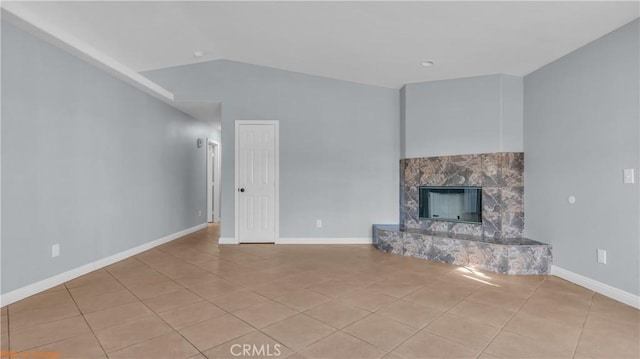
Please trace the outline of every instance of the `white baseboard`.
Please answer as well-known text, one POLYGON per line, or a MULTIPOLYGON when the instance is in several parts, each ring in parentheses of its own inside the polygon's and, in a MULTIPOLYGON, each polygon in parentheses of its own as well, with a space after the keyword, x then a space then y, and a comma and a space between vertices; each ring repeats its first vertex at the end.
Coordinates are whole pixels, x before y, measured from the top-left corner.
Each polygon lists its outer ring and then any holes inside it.
POLYGON ((207 227, 207 222, 169 235, 113 255, 81 266, 51 277, 29 285, 19 288, 0 296, 0 306, 5 306, 13 303, 71 280, 91 272, 145 251, 207 227))
MULTIPOLYGON (((276 240, 275 244, 372 244, 372 238, 367 237, 357 238, 316 238, 312 237, 306 238, 295 238, 290 237, 286 238, 280 238, 276 240)), ((219 244, 238 244, 237 238, 233 237, 223 237, 219 239, 219 244)))
POLYGON ((552 264, 551 274, 571 282, 618 301, 636 308, 640 309, 640 296, 633 294, 592 279, 570 271, 556 266, 552 264))
POLYGON ((317 238, 313 237, 303 238, 279 238, 275 244, 372 244, 372 237, 338 238, 317 238))
POLYGON ((222 237, 220 238, 219 239, 219 244, 238 244, 238 242, 236 238, 234 237, 222 237))

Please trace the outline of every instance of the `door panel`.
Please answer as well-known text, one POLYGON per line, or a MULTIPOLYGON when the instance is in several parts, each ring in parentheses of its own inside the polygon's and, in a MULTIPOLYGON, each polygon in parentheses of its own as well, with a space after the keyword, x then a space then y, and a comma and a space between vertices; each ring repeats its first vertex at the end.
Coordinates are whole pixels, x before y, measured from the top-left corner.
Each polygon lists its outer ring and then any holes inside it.
POLYGON ((239 124, 238 129, 238 141, 237 145, 238 157, 238 177, 237 181, 238 189, 238 239, 240 243, 257 242, 275 242, 276 236, 275 215, 276 211, 275 204, 275 150, 276 146, 275 125, 271 124, 239 124))

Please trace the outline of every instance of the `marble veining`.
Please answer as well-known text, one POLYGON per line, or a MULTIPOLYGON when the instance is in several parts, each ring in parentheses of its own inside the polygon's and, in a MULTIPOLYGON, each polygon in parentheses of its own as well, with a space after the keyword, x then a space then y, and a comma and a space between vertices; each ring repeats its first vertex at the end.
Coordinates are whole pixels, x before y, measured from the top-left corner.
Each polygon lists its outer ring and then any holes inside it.
POLYGON ((382 251, 397 254, 490 271, 506 274, 519 275, 542 275, 550 273, 552 262, 551 246, 540 242, 525 238, 501 238, 455 234, 408 228, 398 225, 373 225, 373 242, 375 247, 382 251))
POLYGON ((403 159, 400 166, 401 194, 400 223, 408 228, 425 229, 437 232, 449 232, 479 236, 504 237, 521 237, 524 227, 524 154, 520 152, 492 153, 403 159), (482 186, 483 213, 482 224, 463 224, 419 218, 418 209, 418 190, 419 186, 482 186))

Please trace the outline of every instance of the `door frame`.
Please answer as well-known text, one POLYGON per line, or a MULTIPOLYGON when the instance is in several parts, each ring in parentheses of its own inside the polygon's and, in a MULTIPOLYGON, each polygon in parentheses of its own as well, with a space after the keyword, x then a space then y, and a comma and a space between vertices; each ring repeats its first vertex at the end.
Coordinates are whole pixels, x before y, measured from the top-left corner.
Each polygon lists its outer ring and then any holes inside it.
POLYGON ((239 176, 239 153, 238 149, 239 137, 239 127, 242 125, 273 125, 275 133, 274 138, 275 145, 274 162, 274 205, 275 209, 274 218, 274 228, 275 232, 274 243, 279 243, 279 167, 279 120, 235 120, 235 126, 234 159, 234 231, 235 243, 241 243, 239 236, 239 194, 238 190, 239 186, 238 182, 239 176))
POLYGON ((220 179, 221 159, 220 155, 221 147, 219 141, 208 138, 206 152, 207 156, 206 163, 206 177, 207 209, 207 221, 208 223, 220 221, 220 179), (209 158, 211 154, 209 148, 210 144, 214 146, 213 153, 214 151, 214 162, 212 165, 214 169, 214 174, 213 178, 210 178, 209 158), (213 194, 209 183, 211 181, 216 186, 213 194), (213 204, 212 202, 213 197, 213 204))

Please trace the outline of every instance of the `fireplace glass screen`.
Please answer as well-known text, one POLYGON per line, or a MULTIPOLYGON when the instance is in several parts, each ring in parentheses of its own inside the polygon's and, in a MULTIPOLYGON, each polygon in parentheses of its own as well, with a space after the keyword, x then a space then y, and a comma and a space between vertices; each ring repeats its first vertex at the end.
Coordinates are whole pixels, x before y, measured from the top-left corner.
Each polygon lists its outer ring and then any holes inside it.
POLYGON ((419 187, 419 218, 424 219, 459 222, 482 223, 482 193, 480 187, 419 187))

